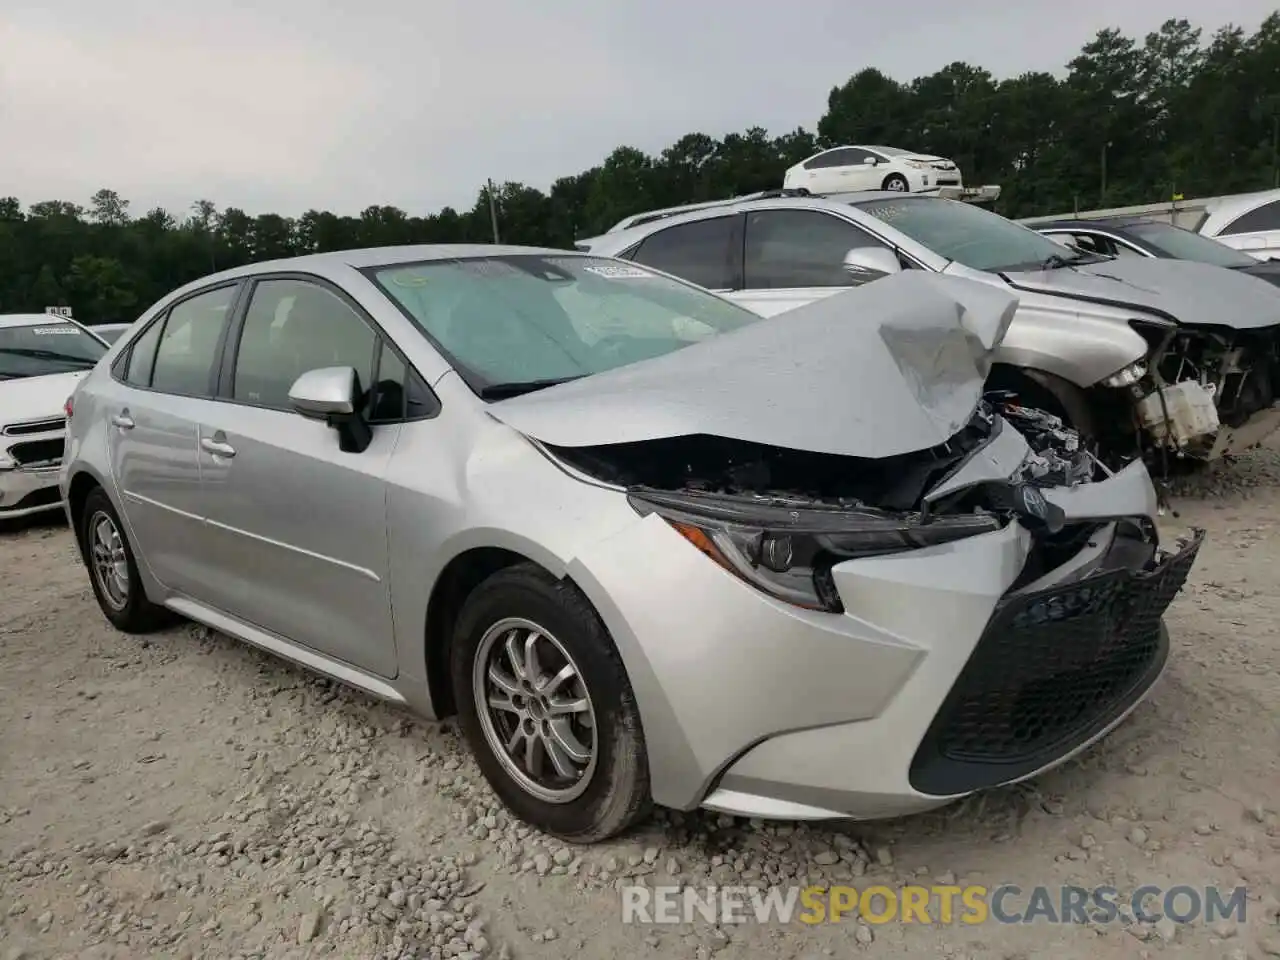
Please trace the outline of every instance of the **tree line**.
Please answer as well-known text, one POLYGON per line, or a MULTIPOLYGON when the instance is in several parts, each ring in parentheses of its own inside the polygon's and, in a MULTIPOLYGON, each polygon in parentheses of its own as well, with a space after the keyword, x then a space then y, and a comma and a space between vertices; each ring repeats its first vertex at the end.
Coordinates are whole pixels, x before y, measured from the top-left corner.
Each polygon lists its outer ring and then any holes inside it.
POLYGON ((392 206, 370 206, 354 217, 313 209, 295 218, 196 201, 182 216, 158 208, 134 217, 127 200, 108 188, 97 191, 86 207, 66 200, 44 200, 25 207, 16 197, 0 197, 0 313, 39 311, 50 305, 68 306, 86 323, 127 321, 172 288, 203 275, 256 260, 361 246, 493 240, 491 212, 496 212, 501 242, 567 247, 640 210, 721 198, 780 186, 784 169, 823 147, 846 143, 889 144, 957 160, 969 184, 999 183, 1003 189, 996 211, 1012 217, 1253 190, 1280 186, 1280 16, 1277 10, 1252 34, 1228 24, 1207 37, 1183 19, 1168 20, 1140 41, 1113 29, 1102 30, 1068 63, 1064 77, 1040 71, 998 80, 981 67, 957 61, 906 84, 868 67, 829 91, 826 111, 813 131, 801 128, 774 137, 759 126, 718 138, 691 132, 654 157, 632 146, 619 146, 598 166, 558 180, 545 192, 514 181, 481 190, 473 208, 416 216, 392 206))

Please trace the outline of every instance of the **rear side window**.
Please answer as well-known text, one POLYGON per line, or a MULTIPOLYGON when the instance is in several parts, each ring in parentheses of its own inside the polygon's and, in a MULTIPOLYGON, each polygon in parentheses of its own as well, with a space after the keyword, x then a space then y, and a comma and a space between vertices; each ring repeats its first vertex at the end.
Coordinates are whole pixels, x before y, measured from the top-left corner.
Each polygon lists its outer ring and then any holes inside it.
POLYGON ((733 241, 738 215, 691 222, 668 228, 651 235, 642 242, 633 258, 637 262, 664 271, 708 289, 730 289, 734 286, 733 241))
POLYGON ((1224 236, 1258 232, 1280 230, 1280 199, 1266 204, 1244 214, 1228 225, 1220 234, 1224 236))
POLYGON ((161 319, 150 324, 147 328, 130 347, 129 356, 124 378, 126 382, 134 386, 149 387, 158 344, 165 322, 161 319))
POLYGON ((187 396, 212 397, 212 374, 237 288, 233 285, 211 290, 186 299, 170 309, 158 339, 150 385, 153 390, 187 396))
POLYGON ((744 281, 747 289, 764 289, 851 286, 852 280, 843 267, 844 256, 853 248, 884 246, 880 241, 846 220, 821 212, 806 210, 770 210, 748 214, 745 245, 744 281))

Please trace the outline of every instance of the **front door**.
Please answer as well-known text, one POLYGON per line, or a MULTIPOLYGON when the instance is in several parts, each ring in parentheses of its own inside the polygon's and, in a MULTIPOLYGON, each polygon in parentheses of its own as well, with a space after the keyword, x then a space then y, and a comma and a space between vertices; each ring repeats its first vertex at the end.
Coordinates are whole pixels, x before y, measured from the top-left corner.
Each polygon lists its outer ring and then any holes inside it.
POLYGON ((355 367, 364 390, 372 384, 376 363, 384 366, 394 355, 383 351, 379 336, 354 305, 328 287, 304 278, 271 278, 258 281, 251 290, 233 365, 223 379, 224 402, 215 404, 199 425, 199 460, 208 502, 208 536, 216 574, 210 581, 209 602, 265 630, 381 677, 392 678, 397 672, 389 593, 385 476, 402 427, 394 422, 374 426, 372 444, 360 454, 340 451, 337 431, 291 412, 287 393, 298 376, 312 369, 336 366, 355 367))
POLYGON ((730 297, 755 313, 768 317, 849 289, 855 283, 843 267, 844 256, 852 249, 869 246, 885 246, 882 242, 843 218, 822 211, 775 209, 747 213, 742 288, 733 292, 730 297))
POLYGON ((108 443, 113 474, 123 502, 125 520, 130 529, 138 554, 167 588, 197 597, 208 573, 203 524, 204 510, 198 454, 198 424, 210 405, 218 358, 238 286, 231 284, 205 291, 179 302, 149 324, 127 350, 123 371, 103 394, 101 402, 107 407, 108 443))

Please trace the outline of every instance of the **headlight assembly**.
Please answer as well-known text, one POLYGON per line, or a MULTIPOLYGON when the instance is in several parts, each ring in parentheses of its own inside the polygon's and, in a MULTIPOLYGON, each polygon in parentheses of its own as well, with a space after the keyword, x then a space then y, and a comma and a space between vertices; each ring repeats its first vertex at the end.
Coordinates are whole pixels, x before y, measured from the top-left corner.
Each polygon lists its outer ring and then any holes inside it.
POLYGON ((924 519, 917 514, 897 514, 860 507, 854 508, 740 496, 647 490, 628 494, 629 503, 642 515, 656 513, 685 539, 727 571, 774 598, 811 610, 841 612, 843 608, 830 573, 831 566, 844 560, 896 553, 944 543, 1000 529, 1004 523, 994 514, 978 513, 924 519))

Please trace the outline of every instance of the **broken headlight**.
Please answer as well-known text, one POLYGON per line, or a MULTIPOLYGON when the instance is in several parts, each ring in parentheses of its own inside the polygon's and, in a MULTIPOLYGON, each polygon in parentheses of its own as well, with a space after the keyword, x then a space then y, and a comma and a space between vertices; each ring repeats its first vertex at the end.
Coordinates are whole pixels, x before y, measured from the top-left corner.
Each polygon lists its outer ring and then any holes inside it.
POLYGON ((690 492, 671 492, 645 489, 631 492, 627 500, 641 515, 656 513, 689 542, 729 572, 771 596, 803 608, 840 613, 843 609, 831 575, 831 566, 844 560, 897 553, 999 530, 1003 522, 994 514, 978 513, 924 519, 919 514, 896 514, 864 507, 783 498, 739 496, 690 492))
POLYGON ((1101 381, 1105 386, 1115 388, 1130 386, 1139 382, 1146 374, 1148 369, 1145 360, 1137 360, 1101 381))

